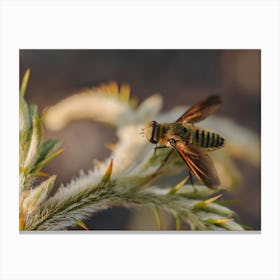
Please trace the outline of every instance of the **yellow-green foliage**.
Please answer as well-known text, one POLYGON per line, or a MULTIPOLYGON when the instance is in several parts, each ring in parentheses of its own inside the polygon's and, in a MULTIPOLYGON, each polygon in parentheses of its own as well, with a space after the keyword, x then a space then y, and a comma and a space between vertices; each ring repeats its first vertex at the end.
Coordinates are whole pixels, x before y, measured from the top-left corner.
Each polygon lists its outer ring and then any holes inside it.
MULTIPOLYGON (((168 175, 177 173, 185 168, 183 161, 175 154, 159 172, 155 173, 168 152, 167 148, 154 154, 153 146, 140 136, 139 132, 146 122, 156 117, 160 121, 174 119, 179 115, 182 109, 161 115, 157 115, 163 102, 159 94, 153 95, 137 107, 135 99, 131 99, 129 87, 125 85, 119 88, 115 82, 96 88, 90 89, 66 98, 50 109, 45 118, 46 125, 51 129, 59 129, 71 121, 78 119, 89 118, 114 125, 119 140, 115 145, 109 158, 100 163, 86 173, 82 174, 65 186, 60 186, 56 192, 50 197, 55 181, 55 176, 50 176, 41 171, 45 164, 59 154, 62 150, 57 150, 60 141, 52 139, 43 141, 43 118, 39 116, 37 107, 33 105, 28 106, 24 98, 29 74, 28 70, 23 79, 20 97, 20 211, 20 230, 61 230, 77 225, 84 229, 88 229, 83 220, 95 213, 114 206, 121 206, 131 208, 152 207, 160 229, 162 225, 160 214, 162 210, 172 214, 176 222, 176 229, 180 230, 182 222, 188 223, 192 230, 243 230, 242 226, 232 219, 237 218, 234 212, 225 206, 219 204, 220 195, 204 186, 195 185, 195 188, 187 183, 187 178, 175 185, 168 180, 168 175), (49 176, 46 180, 37 185, 37 178, 41 175, 49 176), (161 179, 159 184, 155 182, 157 178, 161 179), (103 113, 110 110, 110 114, 103 113)), ((231 143, 229 150, 225 149, 217 160, 218 166, 225 158, 229 166, 234 166, 230 159, 231 149, 242 149, 242 145, 238 141, 231 143)), ((239 175, 237 171, 227 170, 223 164, 221 178, 226 178, 226 182, 232 183, 239 175)))

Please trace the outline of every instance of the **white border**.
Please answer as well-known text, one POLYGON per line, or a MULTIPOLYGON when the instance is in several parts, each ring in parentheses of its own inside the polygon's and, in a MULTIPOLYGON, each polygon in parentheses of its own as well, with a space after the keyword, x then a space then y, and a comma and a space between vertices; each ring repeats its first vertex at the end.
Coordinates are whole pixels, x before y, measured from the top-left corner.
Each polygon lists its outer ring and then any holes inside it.
POLYGON ((279 212, 279 84, 279 1, 153 1, 149 2, 109 1, 64 1, 1 1, 1 104, 1 230, 1 260, 0 275, 2 279, 184 279, 280 279, 279 269, 279 212), (223 235, 203 234, 162 235, 158 234, 74 235, 52 235, 18 234, 17 184, 18 166, 18 92, 19 52, 21 48, 181 48, 262 48, 262 234, 231 234, 223 235))

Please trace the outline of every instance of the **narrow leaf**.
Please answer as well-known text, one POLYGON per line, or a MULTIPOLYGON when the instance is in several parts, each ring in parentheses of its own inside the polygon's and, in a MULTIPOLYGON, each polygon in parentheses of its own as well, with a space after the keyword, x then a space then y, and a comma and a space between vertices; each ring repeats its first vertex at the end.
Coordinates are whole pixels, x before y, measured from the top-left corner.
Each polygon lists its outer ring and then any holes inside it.
POLYGON ((218 201, 217 203, 220 205, 224 206, 228 206, 234 204, 240 203, 240 200, 236 199, 232 200, 226 200, 218 201))
POLYGON ((32 121, 32 130, 30 142, 25 160, 24 161, 23 168, 26 169, 32 168, 34 164, 38 159, 39 155, 39 152, 41 148, 42 142, 42 124, 39 118, 38 117, 36 107, 35 109, 32 121))
POLYGON ((28 82, 30 75, 30 70, 29 68, 25 71, 22 81, 20 91, 21 96, 23 97, 25 94, 28 82))
POLYGON ((207 205, 202 208, 204 210, 208 212, 216 213, 217 214, 226 217, 232 217, 236 216, 236 213, 230 209, 215 202, 207 205))
POLYGON ((76 224, 85 230, 89 230, 89 229, 85 223, 83 221, 79 220, 75 222, 77 223, 76 224))
POLYGON ((25 221, 25 216, 23 212, 20 214, 19 223, 19 230, 23 230, 24 229, 25 221))
POLYGON ((162 230, 163 229, 162 224, 162 223, 158 207, 155 206, 154 211, 156 219, 159 229, 160 230, 162 230))
POLYGON ((19 128, 21 139, 20 145, 24 145, 26 142, 27 136, 28 136, 31 124, 29 115, 29 111, 28 106, 25 100, 22 96, 20 96, 19 105, 19 128))
POLYGON ((241 225, 234 221, 229 221, 222 223, 216 225, 224 228, 227 230, 234 231, 243 231, 244 229, 241 225))
POLYGON ((42 161, 48 156, 50 152, 54 150, 54 148, 61 142, 57 139, 50 139, 46 141, 45 141, 42 146, 40 153, 40 155, 37 162, 38 163, 42 161))
POLYGON ((48 162, 56 157, 61 154, 64 150, 65 149, 61 148, 60 149, 53 153, 43 161, 44 163, 44 165, 48 162))
POLYGON ((22 205, 22 209, 28 214, 32 213, 35 210, 44 202, 48 199, 51 192, 53 188, 56 177, 56 176, 53 175, 45 181, 40 184, 39 186, 34 189, 30 190, 22 205))
POLYGON ((40 170, 42 168, 50 161, 62 153, 65 150, 62 148, 53 153, 49 156, 43 160, 40 161, 35 164, 33 169, 29 172, 32 173, 38 174, 38 173, 40 170))
POLYGON ((182 223, 182 219, 180 215, 177 215, 176 218, 176 230, 181 230, 182 223))
POLYGON ((50 106, 46 107, 43 111, 41 116, 41 120, 44 122, 45 119, 50 110, 51 107, 50 106))
POLYGON ((218 218, 216 219, 209 219, 205 221, 212 224, 221 224, 235 220, 231 218, 218 218))
POLYGON ((102 179, 102 182, 105 183, 109 181, 111 176, 113 165, 113 161, 112 159, 102 179))
POLYGON ((37 173, 36 176, 39 177, 49 177, 49 174, 41 171, 37 173))
POLYGON ((221 194, 220 194, 216 196, 203 201, 201 201, 197 203, 193 206, 193 209, 199 209, 203 208, 213 202, 220 198, 223 195, 221 194))
POLYGON ((189 176, 187 176, 187 177, 183 179, 183 180, 173 187, 171 188, 168 194, 171 195, 175 194, 187 181, 189 178, 189 176))

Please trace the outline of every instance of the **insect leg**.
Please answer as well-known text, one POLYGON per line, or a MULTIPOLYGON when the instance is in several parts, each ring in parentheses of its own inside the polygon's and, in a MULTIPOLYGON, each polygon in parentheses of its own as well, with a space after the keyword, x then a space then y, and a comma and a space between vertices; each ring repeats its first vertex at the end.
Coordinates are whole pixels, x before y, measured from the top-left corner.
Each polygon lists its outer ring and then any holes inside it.
POLYGON ((153 176, 155 176, 158 172, 166 163, 174 151, 174 149, 171 149, 173 150, 169 150, 171 151, 169 152, 164 160, 157 170, 153 173, 153 176))
POLYGON ((158 149, 167 148, 167 146, 156 146, 154 149, 154 157, 156 154, 156 150, 158 149))
POLYGON ((196 191, 193 179, 193 175, 190 171, 189 169, 189 177, 192 187, 193 187, 193 191, 196 192, 196 191))

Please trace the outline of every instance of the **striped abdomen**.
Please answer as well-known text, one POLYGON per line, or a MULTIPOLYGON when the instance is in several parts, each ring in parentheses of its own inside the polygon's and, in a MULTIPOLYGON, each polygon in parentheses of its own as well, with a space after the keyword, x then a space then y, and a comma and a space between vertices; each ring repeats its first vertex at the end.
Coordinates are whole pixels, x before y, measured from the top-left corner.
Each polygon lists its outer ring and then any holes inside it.
POLYGON ((196 127, 192 128, 192 143, 193 143, 203 148, 213 149, 217 149, 223 146, 224 144, 224 138, 222 137, 218 134, 214 132, 208 131, 203 129, 195 128, 196 127))

